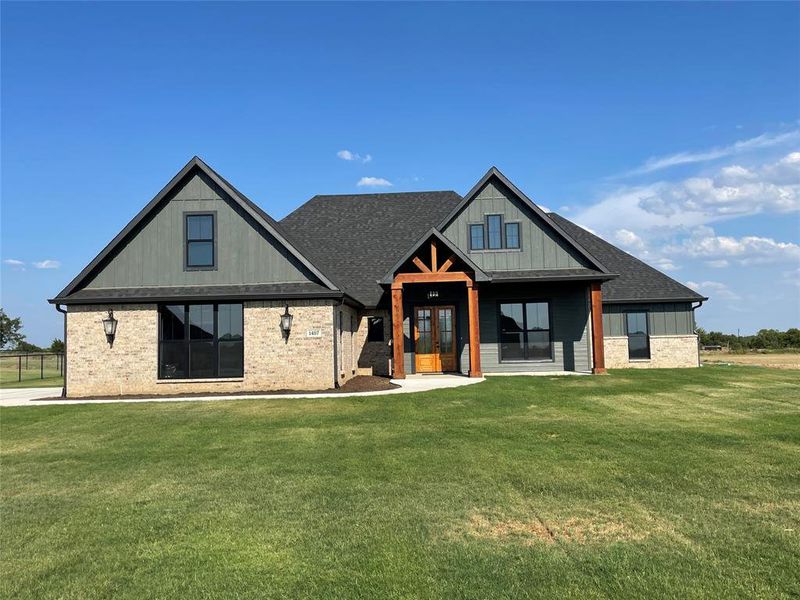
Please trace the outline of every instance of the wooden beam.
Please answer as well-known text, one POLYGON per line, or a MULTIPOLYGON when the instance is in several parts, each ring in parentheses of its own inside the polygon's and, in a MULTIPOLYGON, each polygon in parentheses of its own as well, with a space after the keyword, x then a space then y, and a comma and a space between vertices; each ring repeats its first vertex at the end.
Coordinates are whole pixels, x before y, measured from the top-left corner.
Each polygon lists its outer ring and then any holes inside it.
POLYGON ((592 342, 593 356, 593 367, 592 372, 596 374, 601 374, 606 373, 604 358, 604 341, 602 311, 602 294, 600 282, 592 282, 590 291, 591 301, 592 342))
POLYGON ((399 289, 403 284, 412 283, 425 283, 448 282, 473 282, 472 276, 464 272, 440 272, 438 273, 402 273, 395 276, 392 285, 392 289, 399 289))
POLYGON ((431 273, 431 271, 424 263, 420 258, 415 256, 412 261, 422 272, 427 273, 431 273))
POLYGON ((437 272, 438 268, 437 249, 435 239, 431 243, 431 272, 437 272))
POLYGON ((479 307, 478 289, 470 283, 467 284, 468 306, 469 334, 469 358, 470 362, 469 377, 482 377, 480 357, 479 307))
POLYGON ((396 379, 405 379, 404 364, 404 346, 403 323, 403 296, 402 285, 398 288, 392 288, 391 294, 392 306, 392 332, 393 360, 393 377, 396 379))
POLYGON ((455 259, 455 255, 451 255, 442 265, 439 269, 438 272, 447 272, 449 269, 454 263, 455 259))

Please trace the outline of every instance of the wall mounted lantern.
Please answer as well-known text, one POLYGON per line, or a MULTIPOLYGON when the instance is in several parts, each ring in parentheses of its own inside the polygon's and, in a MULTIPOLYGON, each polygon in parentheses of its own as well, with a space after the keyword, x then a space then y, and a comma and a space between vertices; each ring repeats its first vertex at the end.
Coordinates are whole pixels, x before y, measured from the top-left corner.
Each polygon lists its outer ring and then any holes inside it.
POLYGON ((290 333, 292 325, 293 317, 289 312, 289 308, 287 304, 283 315, 281 315, 281 322, 280 324, 284 339, 288 344, 288 340, 290 333))
POLYGON ((109 344, 109 346, 113 346, 113 342, 115 337, 117 326, 118 321, 114 317, 113 310, 109 310, 106 318, 102 320, 103 325, 107 341, 109 344))

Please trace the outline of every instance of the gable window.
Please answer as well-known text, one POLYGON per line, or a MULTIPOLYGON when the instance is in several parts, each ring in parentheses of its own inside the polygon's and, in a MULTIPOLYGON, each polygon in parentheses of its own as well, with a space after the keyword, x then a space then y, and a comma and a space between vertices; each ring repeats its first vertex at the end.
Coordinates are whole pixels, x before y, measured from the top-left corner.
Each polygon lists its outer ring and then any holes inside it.
POLYGON ((383 317, 369 317, 368 321, 367 342, 384 342, 384 321, 383 317))
POLYGON ((503 215, 499 214, 486 215, 484 223, 469 224, 469 247, 471 251, 496 250, 519 250, 521 246, 519 222, 512 222, 504 223, 503 215))
POLYGON ((469 229, 470 231, 470 250, 482 250, 485 248, 484 241, 484 228, 483 224, 472 224, 469 229))
POLYGON ((185 215, 185 263, 187 269, 194 269, 215 268, 215 217, 214 213, 204 214, 198 214, 190 213, 185 215))
POLYGON ((650 358, 649 334, 647 312, 628 312, 626 315, 626 328, 628 340, 628 346, 629 360, 646 360, 650 358))
POLYGON ((505 247, 511 249, 520 249, 520 243, 519 230, 520 224, 516 222, 505 223, 505 247))
POLYGON ((511 302, 499 304, 500 344, 500 361, 546 361, 553 360, 551 332, 550 327, 549 302, 511 302))
POLYGON ((243 377, 243 304, 234 304, 179 304, 163 305, 159 307, 160 324, 159 329, 159 379, 174 379, 243 377))
POLYGON ((502 240, 502 215, 488 215, 486 219, 487 223, 488 243, 487 245, 488 249, 500 249, 503 247, 502 240))

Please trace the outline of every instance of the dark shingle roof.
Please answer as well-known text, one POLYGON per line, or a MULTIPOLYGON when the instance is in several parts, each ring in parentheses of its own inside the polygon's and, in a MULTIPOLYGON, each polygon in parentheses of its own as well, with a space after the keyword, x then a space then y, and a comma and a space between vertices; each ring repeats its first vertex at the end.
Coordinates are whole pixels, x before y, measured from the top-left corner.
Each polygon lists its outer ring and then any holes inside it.
POLYGON ((59 301, 66 304, 88 304, 106 302, 149 302, 179 300, 184 301, 222 299, 275 299, 304 297, 325 298, 341 297, 342 293, 313 282, 292 283, 225 285, 187 286, 169 286, 126 288, 85 288, 73 293, 67 298, 59 301))
POLYGON ((577 280, 594 280, 611 279, 616 275, 604 273, 595 269, 583 268, 574 268, 572 269, 525 270, 511 271, 493 271, 489 272, 494 282, 509 282, 535 280, 540 281, 577 280))
POLYGON ((599 237, 555 213, 548 214, 554 220, 585 248, 594 255, 613 273, 620 274, 617 278, 604 282, 602 288, 604 302, 643 301, 698 301, 706 299, 701 295, 599 237))
POLYGON ((443 219, 462 199, 453 191, 432 192, 386 193, 355 195, 323 195, 314 197, 279 222, 288 237, 322 271, 328 275, 342 290, 367 306, 376 306, 383 292, 377 282, 412 245, 427 231, 443 219))

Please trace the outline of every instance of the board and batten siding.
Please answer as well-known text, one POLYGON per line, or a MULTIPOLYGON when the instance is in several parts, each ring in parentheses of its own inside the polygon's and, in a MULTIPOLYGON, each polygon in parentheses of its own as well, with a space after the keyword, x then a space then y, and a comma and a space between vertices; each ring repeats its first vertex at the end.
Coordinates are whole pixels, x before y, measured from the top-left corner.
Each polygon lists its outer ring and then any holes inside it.
POLYGON ((248 214, 202 173, 188 174, 186 180, 133 235, 100 269, 86 287, 94 289, 170 286, 254 284, 318 281, 316 277, 248 214), (212 270, 184 270, 184 212, 213 211, 216 215, 217 266, 212 270))
POLYGON ((562 269, 588 267, 584 258, 567 244, 519 199, 501 184, 490 181, 444 230, 443 234, 464 251, 483 271, 562 269), (502 214, 504 222, 520 222, 521 250, 496 250, 470 251, 469 236, 469 224, 485 223, 486 216, 492 214, 502 214))
POLYGON ((653 336, 676 335, 690 335, 695 333, 694 313, 691 309, 691 303, 638 303, 634 304, 603 304, 603 331, 605 337, 615 337, 626 336, 625 313, 630 312, 648 312, 649 335, 653 336))

